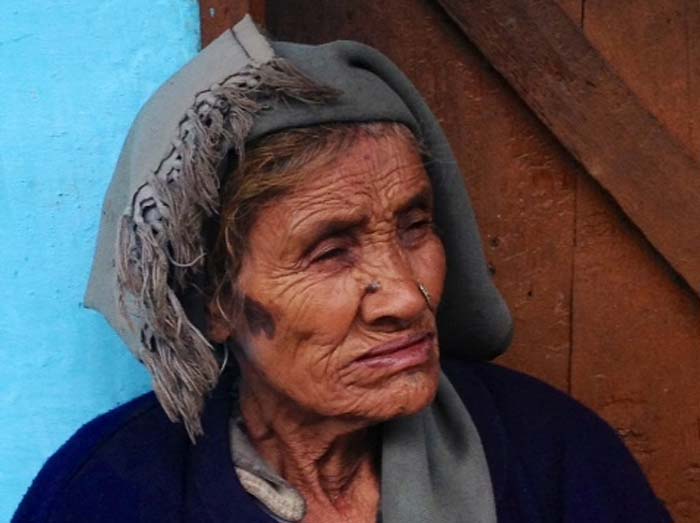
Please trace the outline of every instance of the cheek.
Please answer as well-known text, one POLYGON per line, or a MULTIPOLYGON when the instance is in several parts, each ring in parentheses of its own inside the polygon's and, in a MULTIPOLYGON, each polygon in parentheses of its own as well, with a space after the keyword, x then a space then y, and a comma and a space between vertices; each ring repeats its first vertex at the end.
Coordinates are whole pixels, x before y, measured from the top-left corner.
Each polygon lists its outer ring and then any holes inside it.
POLYGON ((346 338, 355 321, 360 297, 357 280, 348 274, 337 277, 318 279, 309 276, 302 286, 290 289, 291 299, 280 298, 277 302, 286 301, 285 307, 276 309, 284 328, 280 333, 284 339, 279 340, 294 350, 294 357, 301 358, 308 357, 319 358, 323 357, 346 338))
POLYGON ((302 395, 318 394, 320 390, 338 381, 341 369, 348 355, 341 349, 354 325, 359 297, 357 281, 349 274, 343 277, 314 280, 308 276, 301 285, 291 285, 281 292, 263 292, 260 288, 253 298, 247 295, 244 312, 247 333, 243 345, 250 363, 279 389, 286 390, 293 396, 295 391, 302 395))
POLYGON ((411 263, 413 271, 419 281, 426 285, 434 299, 436 305, 439 304, 443 292, 446 273, 446 259, 443 244, 439 238, 436 236, 419 248, 414 251, 411 256, 411 263))

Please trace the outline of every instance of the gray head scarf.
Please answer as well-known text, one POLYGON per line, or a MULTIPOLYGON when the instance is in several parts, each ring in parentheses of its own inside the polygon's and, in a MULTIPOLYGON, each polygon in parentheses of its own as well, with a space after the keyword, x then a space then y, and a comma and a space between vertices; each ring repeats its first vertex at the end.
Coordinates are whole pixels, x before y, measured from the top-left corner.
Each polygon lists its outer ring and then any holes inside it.
POLYGON ((436 224, 442 232, 448 266, 444 296, 437 315, 441 350, 471 360, 489 359, 503 352, 510 341, 512 325, 507 307, 490 280, 473 212, 456 161, 437 121, 409 80, 385 56, 360 43, 341 41, 315 47, 266 40, 248 17, 218 38, 162 86, 144 106, 130 130, 105 200, 97 246, 85 304, 101 312, 152 374, 156 393, 170 419, 183 421, 192 438, 201 433, 199 418, 205 396, 217 382, 219 371, 213 348, 199 329, 203 301, 195 299, 206 256, 202 226, 219 210, 220 165, 230 150, 242 156, 247 142, 282 129, 334 122, 398 121, 410 127, 432 156, 427 168, 435 193, 436 224))

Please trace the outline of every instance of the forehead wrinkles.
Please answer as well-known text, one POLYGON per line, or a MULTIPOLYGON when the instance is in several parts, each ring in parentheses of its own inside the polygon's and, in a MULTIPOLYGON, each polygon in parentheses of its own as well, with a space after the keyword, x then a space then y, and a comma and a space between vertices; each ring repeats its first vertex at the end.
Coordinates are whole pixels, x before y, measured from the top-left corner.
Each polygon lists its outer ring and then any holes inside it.
POLYGON ((367 204, 372 198, 369 186, 353 184, 349 178, 343 180, 329 182, 326 187, 318 187, 300 192, 292 196, 286 201, 287 217, 292 216, 287 230, 294 231, 304 226, 308 223, 326 218, 330 215, 350 219, 360 219, 366 212, 367 204))
POLYGON ((421 157, 412 145, 402 139, 366 140, 350 149, 347 155, 321 169, 311 170, 308 175, 309 181, 290 194, 289 203, 295 202, 297 209, 310 213, 308 217, 303 216, 304 221, 326 208, 336 211, 343 210, 353 215, 352 211, 389 210, 393 205, 402 203, 400 195, 428 182, 421 157))

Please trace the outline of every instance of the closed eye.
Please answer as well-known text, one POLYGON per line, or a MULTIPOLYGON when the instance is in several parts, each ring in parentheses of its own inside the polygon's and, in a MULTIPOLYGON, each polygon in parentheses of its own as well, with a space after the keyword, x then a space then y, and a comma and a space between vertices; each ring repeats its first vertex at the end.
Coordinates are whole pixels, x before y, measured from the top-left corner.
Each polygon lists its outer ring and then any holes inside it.
POLYGON ((416 246, 433 231, 433 219, 431 210, 423 208, 413 208, 407 210, 398 217, 397 224, 399 238, 407 246, 416 246))
POLYGON ((313 258, 312 262, 317 263, 334 259, 342 257, 348 253, 348 249, 340 247, 336 247, 325 251, 313 258))
POLYGON ((430 219, 425 219, 421 220, 417 220, 409 224, 408 227, 410 229, 420 229, 433 226, 433 221, 430 219))

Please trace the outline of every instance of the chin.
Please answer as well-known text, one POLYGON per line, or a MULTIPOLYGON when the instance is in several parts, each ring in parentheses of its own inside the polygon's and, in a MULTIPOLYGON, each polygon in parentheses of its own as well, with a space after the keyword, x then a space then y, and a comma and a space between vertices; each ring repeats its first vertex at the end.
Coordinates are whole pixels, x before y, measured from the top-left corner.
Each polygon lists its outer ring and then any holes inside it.
POLYGON ((435 397, 438 388, 440 372, 439 364, 435 363, 426 368, 410 369, 392 377, 388 383, 373 395, 375 407, 371 416, 378 422, 385 421, 393 418, 415 414, 429 405, 435 397))

